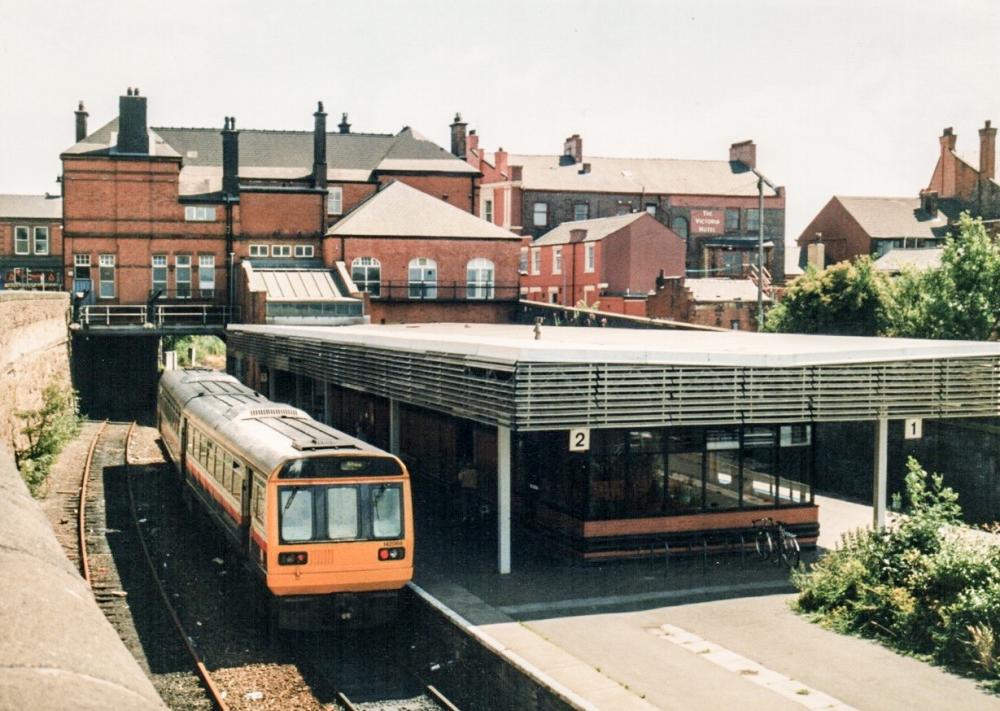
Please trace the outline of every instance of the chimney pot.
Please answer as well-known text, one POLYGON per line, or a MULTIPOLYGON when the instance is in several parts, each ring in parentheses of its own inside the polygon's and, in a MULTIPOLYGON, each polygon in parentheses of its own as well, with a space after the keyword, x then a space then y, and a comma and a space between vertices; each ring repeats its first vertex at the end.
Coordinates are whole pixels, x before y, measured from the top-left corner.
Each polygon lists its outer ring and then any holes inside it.
POLYGON ((348 113, 343 111, 342 116, 342 120, 338 127, 340 134, 346 134, 350 133, 351 124, 348 121, 348 113))
POLYGON ((579 134, 573 134, 565 140, 564 145, 563 155, 560 161, 560 165, 570 165, 582 162, 582 139, 579 134))
POLYGON ((756 169, 756 146, 752 139, 731 144, 729 155, 730 162, 741 162, 752 170, 756 169))

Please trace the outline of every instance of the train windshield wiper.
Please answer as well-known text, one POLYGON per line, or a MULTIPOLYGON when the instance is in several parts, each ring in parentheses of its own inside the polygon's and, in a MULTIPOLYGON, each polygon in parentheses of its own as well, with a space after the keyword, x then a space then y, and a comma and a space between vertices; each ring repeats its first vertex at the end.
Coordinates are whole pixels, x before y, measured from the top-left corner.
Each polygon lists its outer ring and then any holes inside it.
POLYGON ((293 488, 291 494, 286 501, 284 506, 282 510, 283 513, 287 511, 290 507, 299 490, 298 488, 293 488))

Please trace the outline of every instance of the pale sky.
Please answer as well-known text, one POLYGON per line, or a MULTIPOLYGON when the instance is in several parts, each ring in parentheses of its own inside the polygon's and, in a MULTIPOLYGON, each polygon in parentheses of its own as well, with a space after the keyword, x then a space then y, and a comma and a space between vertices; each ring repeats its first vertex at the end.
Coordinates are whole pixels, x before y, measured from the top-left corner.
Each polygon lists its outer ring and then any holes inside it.
POLYGON ((988 117, 1000 124, 1000 4, 994 0, 883 1, 750 0, 673 2, 665 0, 505 0, 501 2, 422 0, 285 1, 43 2, 0 0, 0 193, 56 192, 60 151, 72 145, 76 102, 86 101, 92 131, 116 115, 118 96, 134 85, 148 98, 150 125, 222 127, 223 116, 234 115, 240 128, 310 129, 316 101, 323 100, 334 126, 346 110, 355 131, 394 132, 408 124, 447 148, 451 117, 460 110, 487 150, 502 146, 512 153, 560 153, 565 136, 581 133, 585 155, 727 159, 729 143, 750 138, 758 144, 758 168, 788 191, 786 233, 793 239, 833 194, 915 196, 932 174, 942 127, 955 126, 959 152, 978 162, 978 129, 988 117))

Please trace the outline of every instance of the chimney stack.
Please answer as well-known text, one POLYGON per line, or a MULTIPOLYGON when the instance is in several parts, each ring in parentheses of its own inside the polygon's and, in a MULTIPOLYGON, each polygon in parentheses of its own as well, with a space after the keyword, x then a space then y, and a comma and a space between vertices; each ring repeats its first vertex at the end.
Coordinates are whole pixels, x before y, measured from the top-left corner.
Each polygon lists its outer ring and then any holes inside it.
POLYGON ((348 121, 348 115, 345 111, 342 115, 342 121, 338 124, 339 134, 349 134, 350 132, 351 125, 348 121))
POLYGON ((508 166, 509 154, 501 147, 495 152, 494 157, 495 169, 500 173, 504 175, 509 175, 509 164, 508 166))
POLYGON ((451 153, 457 157, 465 160, 466 156, 466 131, 467 123, 462 121, 461 114, 457 112, 451 127, 451 153))
POLYGON ((516 182, 521 182, 523 175, 523 166, 515 165, 510 167, 510 177, 511 181, 516 182))
POLYGON ((565 140, 562 160, 560 162, 561 165, 570 165, 582 162, 582 139, 579 134, 574 134, 565 140))
POLYGON ((992 121, 986 120, 984 128, 979 130, 980 140, 980 177, 983 179, 993 179, 995 176, 995 162, 996 140, 997 129, 990 126, 992 121))
POLYGON ((238 193, 239 152, 238 147, 238 133, 235 128, 235 117, 225 117, 224 127, 221 133, 222 137, 223 172, 222 183, 222 189, 224 194, 230 197, 235 197, 238 193))
POLYGON ((955 135, 952 127, 945 127, 943 131, 942 135, 939 139, 941 148, 943 154, 947 152, 954 151, 957 137, 955 135))
POLYGON ((140 154, 149 154, 149 139, 147 127, 147 111, 146 98, 139 95, 139 90, 129 88, 126 96, 120 96, 119 105, 119 123, 116 149, 117 153, 140 154))
POLYGON ((87 119, 89 115, 84 106, 84 102, 80 99, 78 108, 75 112, 76 123, 75 128, 76 142, 80 142, 88 135, 87 126, 87 119))
POLYGON ((570 230, 570 243, 576 243, 585 241, 587 234, 587 230, 585 229, 576 228, 570 230))
POLYGON ((319 101, 314 116, 315 121, 314 130, 314 154, 313 177, 313 187, 325 189, 327 185, 326 138, 326 115, 322 101, 319 101))
POLYGON ((730 162, 741 162, 753 171, 756 167, 756 147, 752 139, 740 142, 731 144, 729 156, 730 162))

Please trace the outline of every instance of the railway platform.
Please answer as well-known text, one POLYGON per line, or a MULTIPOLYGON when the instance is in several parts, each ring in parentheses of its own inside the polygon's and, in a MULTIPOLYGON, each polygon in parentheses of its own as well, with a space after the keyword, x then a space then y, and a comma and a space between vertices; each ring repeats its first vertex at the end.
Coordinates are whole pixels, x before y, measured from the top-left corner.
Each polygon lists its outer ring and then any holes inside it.
MULTIPOLYGON (((581 709, 828 709, 999 709, 1000 699, 978 689, 974 683, 867 641, 827 631, 793 613, 788 606, 794 596, 787 569, 748 555, 670 560, 654 559, 585 566, 574 565, 554 554, 544 542, 515 536, 513 550, 518 563, 509 576, 495 573, 489 531, 472 532, 460 523, 450 527, 439 520, 417 520, 422 540, 417 552, 415 584, 473 636, 571 705, 581 709)), ((825 498, 820 501, 821 547, 833 547, 843 531, 872 523, 872 508, 825 498)))

